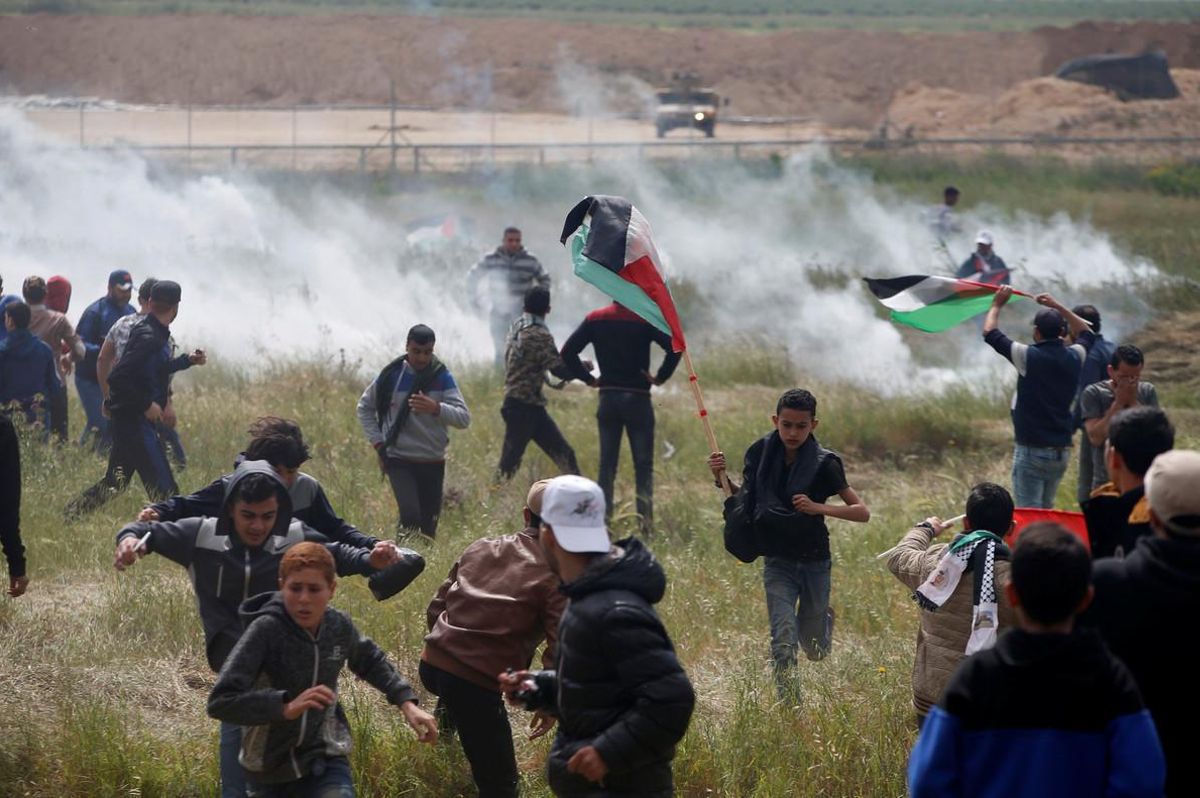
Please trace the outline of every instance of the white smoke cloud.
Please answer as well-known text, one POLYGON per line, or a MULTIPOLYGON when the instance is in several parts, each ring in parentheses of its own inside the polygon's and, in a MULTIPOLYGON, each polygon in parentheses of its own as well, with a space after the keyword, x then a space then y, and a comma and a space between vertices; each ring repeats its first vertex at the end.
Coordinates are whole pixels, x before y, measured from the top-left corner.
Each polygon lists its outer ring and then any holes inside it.
MULTIPOLYGON (((73 319, 102 290, 108 270, 124 266, 135 275, 178 279, 185 290, 175 334, 185 346, 205 346, 218 356, 252 366, 265 352, 288 356, 342 350, 374 367, 401 347, 406 328, 421 321, 436 327, 440 351, 453 360, 487 360, 492 350, 486 322, 463 296, 462 274, 505 224, 515 222, 555 277, 555 310, 550 320, 561 342, 585 310, 605 299, 569 275, 566 253, 556 240, 564 213, 585 193, 620 193, 630 198, 651 220, 672 281, 685 282, 702 297, 698 318, 684 319, 689 338, 698 352, 734 337, 757 335, 787 350, 801 374, 853 382, 890 392, 924 390, 962 380, 981 380, 1010 370, 981 343, 974 324, 938 337, 905 333, 883 318, 858 277, 950 271, 948 258, 936 255, 922 218, 926 208, 813 150, 785 162, 782 177, 758 178, 740 166, 691 160, 655 165, 628 159, 542 173, 526 170, 494 174, 484 190, 423 190, 387 200, 325 188, 270 187, 248 175, 157 178, 139 156, 86 151, 48 139, 13 110, 0 110, 0 269, 12 291, 26 274, 64 274, 74 283, 73 319), (446 210, 476 221, 477 248, 424 256, 406 249, 403 219, 446 210)), ((1051 288, 1067 303, 1091 301, 1101 305, 1110 339, 1134 328, 1144 310, 1135 303, 1103 304, 1125 293, 1112 288, 1156 275, 1153 264, 1124 255, 1103 232, 1060 214, 1048 220, 981 207, 962 218, 963 234, 952 245, 957 262, 970 252, 975 231, 984 226, 995 232, 997 251, 1018 269, 1013 282, 1025 290, 1051 288)), ((1016 338, 1027 339, 1031 304, 1006 309, 1003 326, 1016 338)))

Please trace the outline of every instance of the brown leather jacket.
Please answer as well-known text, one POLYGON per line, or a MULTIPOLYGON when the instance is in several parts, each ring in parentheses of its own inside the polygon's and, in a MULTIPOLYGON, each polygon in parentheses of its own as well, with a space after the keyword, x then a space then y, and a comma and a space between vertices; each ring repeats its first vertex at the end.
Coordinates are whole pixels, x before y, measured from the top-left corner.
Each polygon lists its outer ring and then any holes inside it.
MULTIPOLYGON (((918 714, 924 717, 940 698, 947 684, 965 655, 965 649, 971 632, 972 614, 973 574, 965 573, 951 597, 935 612, 921 610, 913 672, 913 703, 918 714)), ((931 546, 932 534, 926 527, 914 527, 904 537, 889 556, 887 562, 889 570, 911 590, 915 591, 929 577, 943 555, 948 543, 931 546)), ((997 559, 995 566, 995 582, 999 620, 998 632, 1002 633, 1015 624, 1015 616, 1003 590, 1010 580, 1010 562, 997 559)))
POLYGON ((546 640, 542 667, 553 668, 559 621, 568 599, 559 590, 560 580, 549 568, 534 529, 528 528, 516 534, 478 540, 463 552, 426 610, 428 629, 422 659, 434 666, 487 689, 498 691, 497 676, 508 668, 522 669, 528 667, 538 646, 546 640))

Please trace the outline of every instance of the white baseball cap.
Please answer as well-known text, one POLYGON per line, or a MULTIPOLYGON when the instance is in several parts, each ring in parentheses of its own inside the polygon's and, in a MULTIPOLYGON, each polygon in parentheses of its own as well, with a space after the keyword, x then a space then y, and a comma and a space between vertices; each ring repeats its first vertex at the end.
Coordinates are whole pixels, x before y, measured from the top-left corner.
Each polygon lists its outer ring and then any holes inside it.
POLYGON ((593 481, 577 475, 565 475, 550 479, 542 498, 541 519, 553 529, 555 539, 564 550, 574 553, 603 553, 609 551, 610 543, 605 521, 605 500, 601 488, 593 481))
POLYGON ((1200 493, 1197 489, 1200 484, 1200 452, 1188 450, 1171 450, 1160 454, 1154 459, 1145 476, 1145 496, 1150 507, 1171 533, 1189 537, 1200 537, 1200 493))
POLYGON ((984 244, 989 246, 993 245, 994 241, 992 233, 987 230, 981 230, 978 234, 976 240, 976 244, 984 244))

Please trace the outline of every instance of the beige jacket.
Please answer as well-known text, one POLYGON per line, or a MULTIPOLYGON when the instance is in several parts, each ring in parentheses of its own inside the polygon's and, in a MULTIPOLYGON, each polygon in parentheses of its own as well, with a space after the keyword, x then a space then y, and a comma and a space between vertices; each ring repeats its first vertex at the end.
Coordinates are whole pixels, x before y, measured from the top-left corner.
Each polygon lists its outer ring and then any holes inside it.
POLYGON ((31 333, 46 343, 51 349, 54 355, 55 367, 61 380, 64 376, 61 360, 65 343, 73 361, 80 361, 84 358, 85 348, 65 314, 47 308, 43 305, 31 305, 31 319, 29 327, 31 333))
MULTIPOLYGON (((971 630, 974 573, 965 573, 950 599, 935 612, 921 610, 913 672, 913 703, 918 714, 924 717, 940 698, 948 682, 963 658, 971 630)), ((948 545, 944 542, 931 546, 932 532, 921 526, 909 530, 887 559, 888 569, 913 592, 932 574, 948 545)), ((1015 617, 1003 590, 1010 580, 1010 562, 997 560, 995 571, 999 625, 998 632, 1002 632, 1015 624, 1015 617)))

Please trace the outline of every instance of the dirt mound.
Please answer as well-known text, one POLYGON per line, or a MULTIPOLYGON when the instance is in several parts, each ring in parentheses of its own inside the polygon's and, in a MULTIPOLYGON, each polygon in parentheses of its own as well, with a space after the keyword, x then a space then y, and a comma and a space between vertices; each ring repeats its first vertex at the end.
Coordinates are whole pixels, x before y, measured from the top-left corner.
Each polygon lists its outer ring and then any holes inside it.
POLYGON ((1048 77, 1019 82, 995 98, 914 84, 907 86, 899 93, 887 112, 887 118, 898 129, 918 137, 956 135, 1002 136, 1015 135, 1092 136, 1189 136, 1200 132, 1200 69, 1174 69, 1172 75, 1181 92, 1179 99, 1124 102, 1102 88, 1048 77))
POLYGON ((1081 26, 1025 32, 917 34, 884 31, 812 30, 748 33, 722 29, 673 30, 506 19, 485 20, 349 15, 276 17, 203 15, 140 17, 45 15, 0 17, 0 92, 99 96, 130 103, 263 104, 387 102, 391 80, 402 104, 512 111, 639 110, 649 101, 650 88, 675 70, 695 71, 732 99, 730 114, 804 115, 837 127, 874 125, 901 89, 914 82, 955 92, 994 96, 1016 83, 1044 74, 1069 54, 1102 51, 1116 41, 1123 51, 1150 41, 1163 41, 1175 66, 1200 66, 1200 24, 1081 26))

